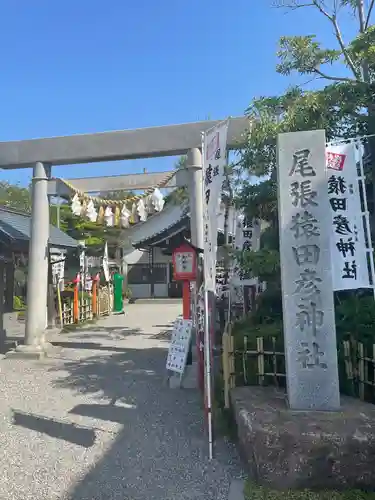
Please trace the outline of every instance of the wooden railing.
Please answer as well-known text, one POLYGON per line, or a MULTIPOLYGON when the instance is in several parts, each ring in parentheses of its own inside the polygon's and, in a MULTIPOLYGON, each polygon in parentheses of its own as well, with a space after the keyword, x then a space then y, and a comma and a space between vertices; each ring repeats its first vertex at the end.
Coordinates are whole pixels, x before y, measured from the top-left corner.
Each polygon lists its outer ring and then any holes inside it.
POLYGON ((63 326, 70 325, 78 322, 79 323, 85 322, 89 320, 93 319, 92 306, 92 299, 83 299, 79 304, 78 311, 79 317, 77 322, 74 317, 73 306, 73 301, 69 302, 64 302, 63 307, 62 314, 63 322, 63 326))
POLYGON ((98 316, 104 316, 109 315, 112 310, 111 297, 111 293, 108 287, 103 287, 99 289, 98 298, 98 307, 97 305, 98 316))
MULTIPOLYGON (((234 338, 229 329, 223 333, 222 342, 222 371, 224 398, 224 403, 226 408, 230 406, 229 396, 230 390, 236 386, 259 385, 273 385, 279 387, 285 387, 286 383, 284 349, 281 341, 275 338, 268 338, 244 336, 240 338, 234 338)), ((375 345, 368 345, 351 339, 340 342, 338 348, 338 354, 340 385, 341 393, 375 404, 375 345)))
POLYGON ((84 299, 78 300, 78 305, 75 312, 74 299, 62 303, 62 326, 77 324, 92 320, 96 317, 108 316, 111 313, 112 309, 111 293, 108 287, 103 287, 98 290, 98 293, 84 299))
POLYGON ((345 373, 346 391, 349 394, 368 402, 375 403, 375 344, 371 345, 352 340, 343 341, 341 353, 339 351, 339 362, 344 368, 345 373))

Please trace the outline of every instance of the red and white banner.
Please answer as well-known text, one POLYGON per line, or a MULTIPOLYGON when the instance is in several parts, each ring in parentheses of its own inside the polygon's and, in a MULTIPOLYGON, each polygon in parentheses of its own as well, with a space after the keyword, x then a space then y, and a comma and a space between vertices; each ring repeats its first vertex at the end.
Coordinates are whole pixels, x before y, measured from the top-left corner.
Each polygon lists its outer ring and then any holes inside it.
POLYGON ((371 288, 364 226, 364 215, 361 205, 361 200, 356 158, 356 145, 352 142, 347 144, 341 144, 333 146, 329 145, 326 150, 328 186, 328 191, 332 224, 331 250, 333 291, 365 288, 371 288))

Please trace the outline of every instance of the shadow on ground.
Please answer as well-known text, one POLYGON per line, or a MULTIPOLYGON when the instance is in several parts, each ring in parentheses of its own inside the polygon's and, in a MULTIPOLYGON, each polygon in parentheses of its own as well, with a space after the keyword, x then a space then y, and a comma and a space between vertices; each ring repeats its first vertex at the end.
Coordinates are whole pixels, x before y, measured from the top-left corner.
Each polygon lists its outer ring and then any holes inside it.
MULTIPOLYGON (((94 394, 99 398, 108 399, 112 404, 123 398, 128 399, 130 393, 139 393, 138 389, 133 391, 134 384, 146 384, 150 377, 157 377, 156 370, 163 372, 166 356, 166 349, 143 349, 115 348, 121 353, 108 356, 104 356, 100 354, 77 360, 69 360, 59 367, 52 367, 49 371, 61 371, 68 372, 67 376, 57 378, 53 385, 57 388, 69 389, 86 394, 94 394)), ((70 343, 77 344, 77 348, 85 348, 85 342, 70 343)), ((111 346, 103 346, 103 350, 110 350, 111 346)), ((53 342, 57 345, 64 344, 63 342, 53 342)), ((163 382, 163 378, 159 376, 159 382, 163 382)))
POLYGON ((94 445, 96 437, 94 429, 85 428, 75 424, 60 421, 50 418, 23 412, 21 411, 12 409, 13 421, 13 425, 20 426, 27 429, 42 433, 54 438, 59 439, 87 448, 89 448, 94 445))
POLYGON ((91 325, 86 327, 78 328, 74 332, 74 339, 84 339, 88 337, 95 336, 96 339, 99 338, 115 340, 121 340, 127 337, 136 335, 140 335, 145 334, 141 328, 130 328, 125 326, 117 327, 107 327, 101 326, 91 325))
POLYGON ((5 354, 16 347, 17 345, 22 344, 23 344, 24 340, 22 337, 10 336, 0 341, 0 354, 5 354))
POLYGON ((171 340, 173 329, 175 322, 176 321, 174 321, 167 324, 157 325, 153 325, 153 328, 161 328, 160 332, 152 336, 155 339, 169 341, 171 340))
POLYGON ((56 347, 60 347, 66 349, 75 349, 75 350, 79 349, 94 350, 98 351, 117 352, 127 352, 124 348, 114 346, 104 345, 100 343, 94 342, 85 342, 65 341, 67 342, 59 341, 54 341, 50 343, 56 347))
MULTIPOLYGON (((64 342, 60 341, 52 342, 54 346, 59 346, 64 348, 85 349, 91 349, 109 351, 116 351, 117 349, 111 346, 106 347, 99 343, 93 342, 76 342, 76 340, 84 340, 90 337, 90 339, 94 336, 96 340, 122 340, 126 337, 140 335, 145 335, 144 331, 140 328, 116 327, 107 327, 92 325, 81 325, 68 325, 67 329, 59 333, 65 338, 70 335, 74 335, 74 342, 64 342)), ((0 354, 5 354, 16 347, 16 346, 24 343, 24 339, 23 335, 15 336, 3 334, 0 338, 0 354)), ((117 352, 121 352, 120 348, 117 352)))
POLYGON ((170 322, 172 323, 157 325, 153 325, 153 327, 158 328, 173 328, 174 322, 170 322))
POLYGON ((142 500, 191 500, 195 499, 216 500, 226 500, 231 475, 228 463, 228 449, 218 447, 216 458, 211 463, 207 459, 207 441, 204 428, 199 394, 195 391, 171 390, 166 386, 164 377, 166 354, 166 349, 125 349, 125 352, 104 356, 97 355, 75 361, 68 361, 58 368, 50 368, 57 374, 53 386, 91 395, 94 403, 75 405, 68 413, 118 423, 122 426, 111 447, 87 474, 69 493, 68 500, 91 500, 123 498, 142 500), (61 370, 63 375, 57 373, 61 370))

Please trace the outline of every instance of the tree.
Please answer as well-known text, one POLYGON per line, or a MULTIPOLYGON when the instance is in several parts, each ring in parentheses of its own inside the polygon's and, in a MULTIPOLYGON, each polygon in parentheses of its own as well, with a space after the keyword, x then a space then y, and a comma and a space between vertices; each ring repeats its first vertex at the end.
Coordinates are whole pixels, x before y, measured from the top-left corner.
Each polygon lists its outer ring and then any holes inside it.
MULTIPOLYGON (((375 29, 369 24, 375 1, 371 0, 367 12, 361 0, 332 0, 330 10, 324 0, 309 0, 305 2, 291 1, 286 7, 290 9, 315 8, 327 22, 331 23, 337 40, 337 48, 323 48, 315 35, 284 37, 280 38, 279 63, 276 68, 279 73, 289 76, 293 71, 320 81, 324 81, 327 85, 314 91, 308 91, 298 87, 290 88, 284 95, 254 99, 246 111, 253 123, 248 137, 247 146, 242 153, 241 164, 243 171, 247 174, 240 195, 240 204, 246 208, 247 215, 268 221, 270 226, 262 238, 268 240, 268 247, 271 269, 275 269, 275 256, 272 252, 277 251, 278 240, 276 236, 278 224, 277 214, 276 173, 276 138, 279 133, 324 128, 328 140, 353 137, 362 134, 375 133, 373 102, 373 83, 375 67, 375 29), (338 15, 345 9, 352 9, 358 24, 357 37, 345 45, 343 34, 338 23, 338 15), (335 75, 332 70, 339 69, 339 65, 347 67, 347 76, 340 76, 342 72, 335 75), (250 181, 254 175, 261 180, 255 185, 250 181)), ((253 268, 262 267, 256 271, 270 275, 265 266, 267 259, 248 254, 243 263, 253 268)), ((374 160, 372 164, 373 172, 369 180, 375 179, 374 160)))
POLYGON ((363 3, 352 0, 332 0, 332 10, 328 11, 327 4, 320 0, 312 0, 308 3, 294 2, 288 6, 293 9, 302 8, 315 8, 332 24, 338 44, 337 48, 324 49, 314 36, 281 37, 277 72, 288 76, 294 71, 325 82, 327 86, 310 91, 297 87, 291 88, 281 96, 255 98, 246 111, 252 121, 246 148, 242 151, 240 164, 245 177, 238 201, 249 217, 256 217, 268 222, 269 227, 261 236, 261 250, 257 252, 246 252, 241 256, 243 268, 253 276, 268 282, 267 291, 261 295, 257 310, 252 319, 258 325, 275 321, 281 331, 282 307, 281 303, 276 166, 276 140, 279 133, 325 128, 327 140, 352 137, 361 134, 375 134, 373 100, 373 78, 375 67, 375 58, 374 28, 369 24, 375 1, 370 1, 369 8, 363 22, 364 10, 363 3), (355 39, 345 45, 338 21, 338 10, 352 8, 359 23, 358 33, 355 39), (341 76, 342 70, 336 76, 332 71, 341 64, 347 68, 347 76, 341 76), (253 182, 254 176, 258 178, 258 183, 253 182))
MULTIPOLYGON (((92 222, 83 217, 75 216, 72 212, 70 207, 67 203, 60 206, 59 214, 60 220, 60 229, 73 238, 79 240, 84 240, 87 246, 102 248, 105 242, 114 237, 116 242, 117 240, 116 236, 118 236, 120 232, 120 228, 108 228, 104 225, 92 222)), ((57 208, 55 205, 50 207, 50 220, 53 225, 57 225, 57 208)))
MULTIPOLYGON (((188 188, 185 186, 175 188, 172 192, 167 195, 165 200, 166 204, 170 203, 172 204, 179 205, 189 200, 188 188)), ((182 156, 175 162, 174 168, 176 171, 180 169, 186 168, 187 156, 182 156)))
MULTIPOLYGON (((74 216, 68 203, 60 205, 59 211, 60 223, 60 229, 67 233, 73 238, 80 240, 84 240, 86 245, 91 248, 91 252, 101 252, 106 241, 109 247, 117 246, 124 230, 119 227, 110 227, 90 221, 84 217, 74 216)), ((110 192, 100 193, 99 197, 110 200, 126 200, 134 196, 134 192, 120 190, 110 192)), ((56 205, 50 207, 50 220, 53 225, 57 225, 58 210, 56 205)))
POLYGON ((5 181, 0 181, 0 205, 27 213, 31 213, 31 192, 30 188, 26 188, 22 187, 18 184, 13 185, 5 181))
POLYGON ((237 201, 238 205, 243 207, 248 217, 261 219, 268 223, 268 227, 262 234, 260 252, 248 251, 239 256, 243 267, 250 275, 271 284, 266 294, 268 301, 264 303, 279 314, 281 309, 278 219, 276 163, 276 142, 278 133, 325 128, 328 140, 339 137, 351 137, 362 123, 353 111, 358 106, 354 98, 345 108, 341 108, 333 98, 330 90, 306 91, 293 87, 282 96, 254 99, 246 112, 252 121, 252 126, 248 134, 247 144, 241 154, 240 165, 244 177, 237 201), (254 176, 258 181, 254 184, 254 176))
POLYGON ((100 192, 98 196, 101 198, 111 200, 128 200, 136 194, 132 191, 118 190, 114 190, 116 191, 112 191, 100 192))
POLYGON ((282 74, 289 75, 293 70, 305 75, 309 75, 331 81, 359 86, 365 90, 371 87, 374 77, 375 54, 373 50, 375 32, 374 27, 370 25, 371 16, 375 2, 371 0, 366 12, 364 0, 332 0, 330 9, 325 0, 310 0, 306 3, 293 0, 286 7, 291 9, 310 8, 315 8, 332 26, 337 43, 337 48, 323 48, 314 35, 284 37, 280 38, 280 50, 278 54, 281 60, 277 70, 282 74), (355 39, 346 45, 338 20, 340 11, 348 8, 352 11, 358 23, 358 33, 355 39), (336 62, 344 63, 349 71, 349 76, 332 75, 324 70, 327 65, 333 66, 336 62))
MULTIPOLYGON (((325 21, 331 24, 336 40, 336 47, 330 48, 324 48, 315 35, 309 35, 286 37, 280 38, 279 63, 276 70, 283 75, 289 75, 294 72, 311 77, 316 80, 323 81, 328 84, 321 92, 326 100, 335 103, 336 114, 350 114, 356 123, 356 130, 351 130, 352 135, 356 133, 375 134, 375 26, 371 25, 371 21, 374 10, 375 0, 369 0, 366 7, 364 0, 310 0, 303 2, 292 0, 286 7, 293 10, 304 8, 317 10, 325 21), (346 43, 344 34, 341 29, 339 22, 339 16, 345 11, 350 10, 357 25, 357 32, 355 38, 346 43), (342 76, 340 70, 344 66, 347 75, 342 76)), ((372 186, 372 199, 375 200, 375 137, 369 137, 367 148, 371 155, 371 164, 370 179, 372 186)), ((375 231, 375 210, 373 210, 373 231, 375 231)))

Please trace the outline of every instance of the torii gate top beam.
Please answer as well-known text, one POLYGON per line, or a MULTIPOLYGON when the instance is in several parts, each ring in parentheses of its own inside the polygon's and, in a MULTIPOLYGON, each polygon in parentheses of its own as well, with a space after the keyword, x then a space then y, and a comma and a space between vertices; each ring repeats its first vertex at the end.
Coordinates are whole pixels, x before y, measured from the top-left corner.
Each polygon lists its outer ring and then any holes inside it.
MULTIPOLYGON (((37 161, 52 165, 64 165, 84 163, 181 155, 186 154, 189 149, 201 147, 201 133, 216 125, 220 121, 204 121, 199 122, 176 125, 100 133, 28 140, 5 142, 0 142, 0 168, 7 169, 14 169, 32 167, 37 161)), ((244 132, 249 128, 249 120, 245 117, 229 119, 228 140, 227 138, 228 149, 239 148, 244 142, 244 132)))

